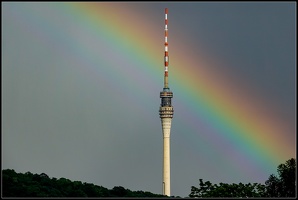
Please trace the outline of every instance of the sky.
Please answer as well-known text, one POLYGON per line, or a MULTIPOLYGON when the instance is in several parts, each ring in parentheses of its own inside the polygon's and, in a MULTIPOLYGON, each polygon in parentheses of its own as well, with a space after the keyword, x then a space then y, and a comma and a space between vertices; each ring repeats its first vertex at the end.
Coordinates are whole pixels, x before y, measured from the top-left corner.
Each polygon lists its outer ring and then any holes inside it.
POLYGON ((141 190, 162 194, 162 159, 163 141, 159 111, 160 101, 159 92, 163 90, 164 56, 164 10, 168 7, 169 86, 173 94, 172 104, 174 108, 170 139, 171 159, 171 195, 185 197, 191 193, 191 186, 199 187, 199 179, 216 183, 265 183, 270 174, 277 174, 277 166, 291 158, 296 158, 296 2, 277 2, 80 2, 67 3, 49 2, 2 2, 1 95, 2 169, 13 169, 19 173, 46 173, 49 177, 62 178, 90 183, 111 189, 117 185, 134 191, 141 190))

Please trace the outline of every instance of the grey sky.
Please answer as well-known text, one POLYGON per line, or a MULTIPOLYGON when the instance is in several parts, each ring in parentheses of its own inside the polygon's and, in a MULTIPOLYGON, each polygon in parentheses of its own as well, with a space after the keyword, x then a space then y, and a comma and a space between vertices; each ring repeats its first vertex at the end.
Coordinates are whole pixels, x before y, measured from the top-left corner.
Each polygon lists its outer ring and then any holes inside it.
MULTIPOLYGON (((52 177, 69 179, 101 185, 110 189, 115 186, 122 186, 131 190, 140 190, 161 193, 162 171, 162 140, 161 127, 158 111, 160 101, 158 92, 162 90, 162 79, 163 67, 155 77, 150 75, 142 84, 152 84, 147 93, 137 91, 136 76, 124 74, 114 74, 104 67, 110 67, 117 71, 119 66, 114 66, 98 59, 101 65, 93 68, 92 60, 98 52, 105 53, 111 49, 98 46, 105 42, 105 38, 83 29, 88 26, 57 7, 46 4, 24 3, 17 2, 11 3, 3 2, 2 7, 2 97, 1 101, 2 162, 2 169, 10 168, 20 172, 45 173, 52 177), (77 45, 76 37, 80 35, 90 45, 84 49, 76 49, 77 45), (74 57, 81 51, 91 51, 88 58, 74 57), (71 31, 68 37, 61 37, 66 33, 66 29, 71 31), (150 83, 151 78, 160 82, 150 83), (53 26, 62 30, 52 30, 53 26)), ((139 16, 148 16, 152 22, 160 22, 163 30, 164 8, 168 6, 171 23, 169 29, 169 39, 174 38, 184 42, 192 41, 191 45, 195 52, 203 52, 206 60, 211 62, 215 60, 225 64, 213 66, 215 71, 229 78, 236 85, 243 85, 256 96, 273 106, 272 115, 286 122, 288 132, 282 133, 291 142, 292 148, 296 137, 296 2, 254 3, 217 3, 168 2, 170 3, 127 3, 127 9, 139 16), (175 32, 174 27, 180 28, 175 32)), ((264 182, 272 173, 276 173, 276 165, 261 175, 250 176, 250 169, 241 169, 241 164, 232 163, 208 144, 195 145, 199 137, 188 129, 185 118, 178 112, 189 105, 182 105, 183 98, 174 95, 184 91, 172 87, 174 94, 173 104, 175 111, 171 136, 171 195, 184 197, 188 196, 192 185, 198 186, 199 177, 212 182, 264 182)), ((119 55, 115 55, 122 66, 134 70, 139 66, 131 66, 119 55)), ((200 120, 202 131, 209 131, 200 120)), ((161 43, 160 50, 164 48, 161 43)), ((252 163, 257 168, 258 164, 252 163)))

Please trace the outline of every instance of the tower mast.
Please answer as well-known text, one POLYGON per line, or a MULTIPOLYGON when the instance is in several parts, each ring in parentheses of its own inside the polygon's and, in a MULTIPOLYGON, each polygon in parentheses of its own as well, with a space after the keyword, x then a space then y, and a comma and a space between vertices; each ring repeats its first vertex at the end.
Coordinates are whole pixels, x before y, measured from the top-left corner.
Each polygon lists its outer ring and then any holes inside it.
POLYGON ((168 20, 167 16, 168 14, 168 10, 169 9, 165 8, 165 48, 164 63, 165 67, 164 65, 164 88, 168 88, 168 66, 169 62, 168 49, 168 39, 167 41, 168 35, 168 20))
POLYGON ((169 66, 168 43, 168 10, 169 9, 165 8, 165 44, 164 67, 164 87, 162 92, 160 92, 161 103, 159 111, 159 114, 161 119, 163 138, 163 180, 162 187, 163 195, 171 196, 170 195, 170 135, 171 123, 173 116, 174 111, 172 106, 171 103, 171 98, 173 97, 173 93, 171 92, 169 87, 168 84, 168 70, 169 66))

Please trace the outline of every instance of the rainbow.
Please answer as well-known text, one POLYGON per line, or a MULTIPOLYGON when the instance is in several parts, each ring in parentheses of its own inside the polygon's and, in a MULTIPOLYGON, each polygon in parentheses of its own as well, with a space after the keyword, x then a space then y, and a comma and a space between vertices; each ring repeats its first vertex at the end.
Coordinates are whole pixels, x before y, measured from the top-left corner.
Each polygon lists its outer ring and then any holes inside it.
MULTIPOLYGON (((178 48, 170 52, 175 66, 171 75, 171 81, 172 87, 182 91, 181 100, 190 105, 193 110, 193 115, 203 116, 208 121, 217 127, 219 133, 223 136, 235 141, 242 141, 238 147, 253 155, 260 154, 262 158, 266 157, 275 164, 281 161, 279 158, 285 155, 289 156, 293 153, 286 140, 281 137, 282 129, 284 125, 267 115, 267 110, 261 108, 266 102, 262 102, 256 101, 256 97, 251 97, 252 91, 247 92, 234 85, 213 71, 205 64, 203 60, 198 60, 198 55, 191 55, 191 49, 187 54, 183 52, 184 48, 178 48), (281 145, 285 148, 281 149, 275 148, 281 145)), ((140 16, 134 16, 125 5, 121 4, 101 3, 102 4, 90 3, 82 4, 74 4, 70 6, 74 12, 78 13, 90 20, 90 24, 106 29, 106 35, 110 35, 107 39, 120 48, 122 52, 128 50, 126 55, 139 62, 144 64, 139 66, 145 71, 149 73, 150 77, 154 77, 161 72, 162 55, 163 55, 160 45, 163 38, 159 33, 153 30, 162 29, 162 26, 158 28, 151 23, 144 17, 139 21, 140 16), (156 42, 155 38, 159 38, 156 42), (135 28, 142 27, 142 29, 135 28)), ((179 42, 176 46, 185 46, 179 42)), ((174 38, 172 40, 178 40, 180 39, 174 38)), ((125 73, 125 68, 121 72, 125 73)), ((162 24, 163 20, 159 23, 162 24)))
MULTIPOLYGON (((174 110, 175 108, 175 101, 180 103, 182 109, 175 112, 172 129, 175 129, 175 120, 181 120, 191 128, 184 135, 188 141, 200 141, 201 149, 208 144, 217 152, 225 145, 229 147, 226 152, 222 152, 223 156, 220 160, 227 160, 234 164, 243 154, 249 163, 257 163, 257 166, 262 168, 261 172, 270 170, 274 173, 278 164, 282 163, 295 155, 292 142, 283 137, 283 133, 287 128, 286 124, 270 114, 270 103, 266 102, 255 95, 247 85, 237 85, 229 81, 229 77, 219 74, 213 70, 215 65, 225 65, 221 63, 217 63, 215 59, 212 64, 203 58, 204 52, 192 52, 191 41, 185 38, 172 37, 171 33, 179 30, 171 26, 171 8, 169 4, 169 55, 170 59, 169 70, 169 84, 174 93, 174 110), (203 125, 209 134, 201 130, 203 125)), ((142 91, 145 87, 146 93, 141 93, 144 102, 157 101, 159 92, 152 88, 162 88, 163 56, 163 10, 160 11, 160 23, 153 23, 138 11, 131 12, 133 8, 129 4, 113 3, 91 3, 59 3, 50 5, 61 10, 70 16, 84 29, 89 30, 90 36, 101 35, 98 39, 102 45, 109 47, 105 52, 99 48, 92 46, 92 42, 88 43, 86 38, 79 39, 83 35, 77 35, 78 39, 76 44, 57 33, 56 37, 74 49, 76 55, 85 60, 84 66, 94 66, 85 68, 95 80, 100 76, 102 82, 116 88, 119 83, 108 81, 107 74, 117 80, 124 77, 130 77, 124 80, 127 87, 131 87, 132 91, 142 91), (138 68, 127 66, 123 67, 123 63, 129 63, 133 66, 138 66, 138 68), (100 59, 100 64, 108 66, 107 68, 97 68, 100 59), (137 86, 136 81, 143 82, 137 86), (113 55, 117 55, 117 59, 113 59, 113 55)), ((39 38, 43 42, 48 43, 45 38, 39 38)), ((238 169, 231 164, 231 170, 238 169)), ((80 58, 74 58, 76 63, 80 58)), ((256 167, 252 164, 246 167, 256 167)), ((50 29, 49 25, 43 29, 50 29)))

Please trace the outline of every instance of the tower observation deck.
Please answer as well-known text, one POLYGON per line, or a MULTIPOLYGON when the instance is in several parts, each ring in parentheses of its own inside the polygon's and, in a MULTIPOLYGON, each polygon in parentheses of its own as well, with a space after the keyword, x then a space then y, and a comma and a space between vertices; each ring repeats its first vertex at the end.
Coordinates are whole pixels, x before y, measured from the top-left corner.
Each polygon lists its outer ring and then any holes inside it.
POLYGON ((164 88, 162 92, 160 92, 161 103, 159 111, 160 117, 161 118, 173 118, 173 115, 174 111, 171 102, 171 98, 173 97, 173 93, 168 89, 170 88, 164 88))

